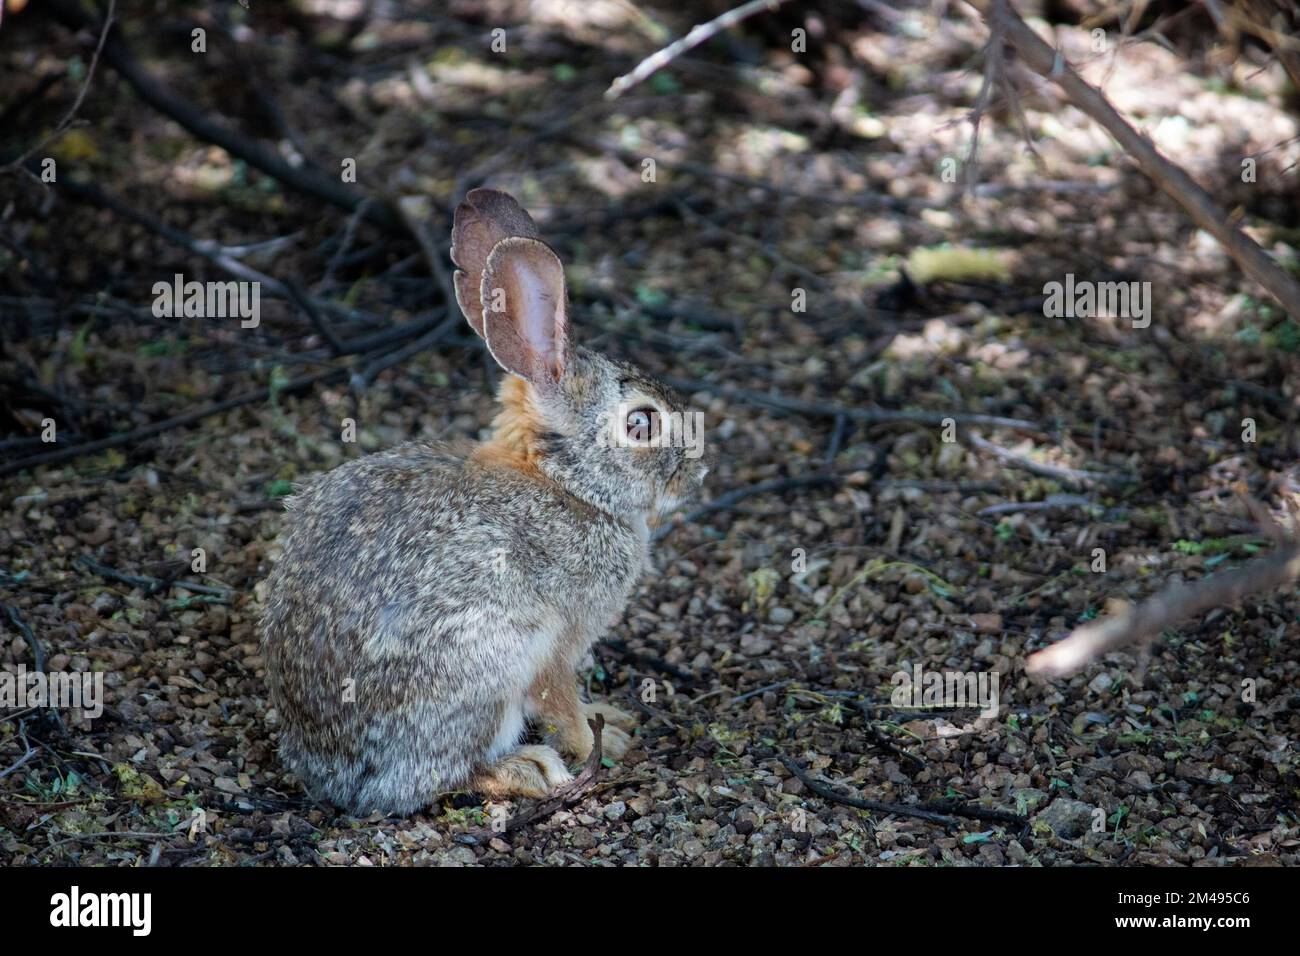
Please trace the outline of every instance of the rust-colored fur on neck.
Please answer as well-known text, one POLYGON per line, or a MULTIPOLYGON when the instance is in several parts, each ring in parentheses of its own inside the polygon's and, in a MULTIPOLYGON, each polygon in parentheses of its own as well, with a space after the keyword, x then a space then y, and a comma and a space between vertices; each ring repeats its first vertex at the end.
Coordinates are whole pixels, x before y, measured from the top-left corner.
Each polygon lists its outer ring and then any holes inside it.
POLYGON ((492 436, 478 448, 473 457, 481 463, 511 467, 535 477, 541 477, 541 461, 540 438, 543 426, 532 385, 517 375, 507 375, 501 383, 497 396, 502 408, 494 420, 492 436))

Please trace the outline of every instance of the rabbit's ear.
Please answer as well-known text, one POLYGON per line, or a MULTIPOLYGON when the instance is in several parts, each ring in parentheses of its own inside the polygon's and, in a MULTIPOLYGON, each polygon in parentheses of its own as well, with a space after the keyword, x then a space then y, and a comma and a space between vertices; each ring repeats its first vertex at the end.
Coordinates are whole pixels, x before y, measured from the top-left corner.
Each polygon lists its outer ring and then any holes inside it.
POLYGON ((557 382, 565 369, 569 353, 566 291, 562 265, 557 255, 543 242, 534 238, 510 237, 497 242, 487 257, 479 292, 489 351, 503 368, 524 378, 536 386, 543 387, 557 382))
POLYGON ((485 336, 483 322, 483 303, 480 296, 481 281, 490 251, 503 239, 515 236, 538 239, 537 228, 530 216, 509 193, 481 188, 470 191, 456 209, 453 220, 451 258, 458 268, 453 277, 456 298, 469 323, 480 336, 485 336))

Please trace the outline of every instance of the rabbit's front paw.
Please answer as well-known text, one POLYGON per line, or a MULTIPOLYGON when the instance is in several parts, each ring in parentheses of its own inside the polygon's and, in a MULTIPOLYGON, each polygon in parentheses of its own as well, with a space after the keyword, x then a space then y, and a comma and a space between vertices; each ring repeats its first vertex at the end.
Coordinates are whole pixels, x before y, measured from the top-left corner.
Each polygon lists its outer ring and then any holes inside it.
POLYGON ((515 797, 542 798, 574 779, 557 752, 549 746, 529 745, 519 748, 476 776, 470 784, 473 790, 491 799, 507 799, 515 797))

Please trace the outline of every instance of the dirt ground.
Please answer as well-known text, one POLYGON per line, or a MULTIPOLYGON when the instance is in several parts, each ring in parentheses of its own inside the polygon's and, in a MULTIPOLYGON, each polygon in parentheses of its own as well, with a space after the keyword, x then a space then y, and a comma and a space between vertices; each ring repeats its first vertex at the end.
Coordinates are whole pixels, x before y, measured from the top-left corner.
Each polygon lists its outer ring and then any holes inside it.
MULTIPOLYGON (((657 45, 627 22, 623 4, 594 2, 581 23, 564 4, 454 3, 375 18, 348 49, 300 43, 286 14, 253 16, 240 45, 286 124, 278 131, 227 44, 214 41, 202 68, 188 59, 189 11, 125 25, 136 54, 178 94, 257 136, 286 139, 329 171, 356 157, 360 189, 428 197, 439 230, 464 189, 484 182, 515 193, 568 264, 577 338, 675 382, 705 414, 714 466, 701 500, 656 543, 655 569, 580 676, 590 694, 640 715, 635 748, 568 806, 488 805, 472 794, 449 794, 413 819, 351 819, 309 802, 276 757, 256 625, 292 482, 408 438, 479 437, 491 420, 494 372, 467 328, 389 367, 284 392, 291 378, 341 365, 297 309, 268 298, 255 335, 221 320, 153 318, 151 286, 172 277, 225 279, 216 267, 128 218, 14 174, 0 176, 7 439, 0 463, 47 450, 13 441, 53 414, 67 443, 106 437, 259 387, 271 396, 126 446, 0 477, 0 664, 34 666, 24 622, 52 670, 102 671, 108 708, 88 729, 31 709, 0 717, 0 861, 21 864, 301 865, 1271 865, 1297 863, 1300 596, 1294 588, 1208 613, 1138 652, 1113 654, 1068 681, 1031 682, 1025 655, 1166 582, 1232 567, 1269 548, 1237 495, 1244 489, 1278 513, 1300 498, 1300 325, 1277 312, 1096 127, 1025 70, 1013 68, 1029 149, 1014 108, 999 100, 980 124, 980 185, 965 195, 944 176, 945 160, 967 157, 985 30, 974 14, 906 9, 839 28, 834 51, 803 58, 749 30, 692 55, 611 103, 602 91, 657 45), (1151 282, 1151 323, 1044 316, 1043 285, 1066 276, 1151 282), (892 700, 894 674, 916 668, 998 675, 1001 709, 905 710, 892 700), (970 431, 1034 462, 1103 477, 1033 474, 931 423, 860 421, 860 408, 994 415, 1028 424, 970 431), (929 809, 936 819, 852 806, 838 797, 929 809), (487 50, 494 25, 509 27, 506 53, 487 50), (192 548, 205 549, 207 573, 190 571, 192 548), (357 442, 339 440, 345 417, 357 421, 357 442), (764 481, 775 490, 723 498, 764 481)), ((440 289, 415 242, 298 195, 161 117, 104 67, 56 151, 64 168, 186 234, 234 248, 245 263, 355 310, 338 327, 351 336, 433 316, 440 289)), ((1085 30, 1061 25, 1054 38, 1158 146, 1202 182, 1279 261, 1297 267, 1300 130, 1280 72, 1140 42, 1093 54, 1085 30), (1259 158, 1256 182, 1240 178, 1245 156, 1259 158)), ((21 97, 94 47, 37 21, 7 25, 27 41, 0 46, 0 71, 23 77, 21 97)), ((76 93, 65 78, 40 95, 47 126, 76 93)), ((653 8, 674 37, 695 23, 688 10, 653 8)), ((43 128, 36 112, 14 120, 26 139, 43 128)))

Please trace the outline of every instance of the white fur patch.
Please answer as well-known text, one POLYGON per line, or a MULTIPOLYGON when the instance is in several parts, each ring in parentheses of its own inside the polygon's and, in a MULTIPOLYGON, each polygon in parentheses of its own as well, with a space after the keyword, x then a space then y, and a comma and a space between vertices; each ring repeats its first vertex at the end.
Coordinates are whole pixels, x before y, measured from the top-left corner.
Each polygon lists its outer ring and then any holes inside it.
POLYGON ((492 763, 516 748, 522 738, 524 730, 524 715, 521 701, 509 703, 503 720, 488 750, 486 762, 492 763))
POLYGON ((558 648, 563 635, 564 625, 559 615, 551 611, 541 630, 533 633, 524 645, 525 656, 522 662, 521 683, 507 704, 505 713, 491 744, 487 757, 489 764, 516 748, 523 736, 525 724, 525 706, 529 690, 536 676, 558 648))

